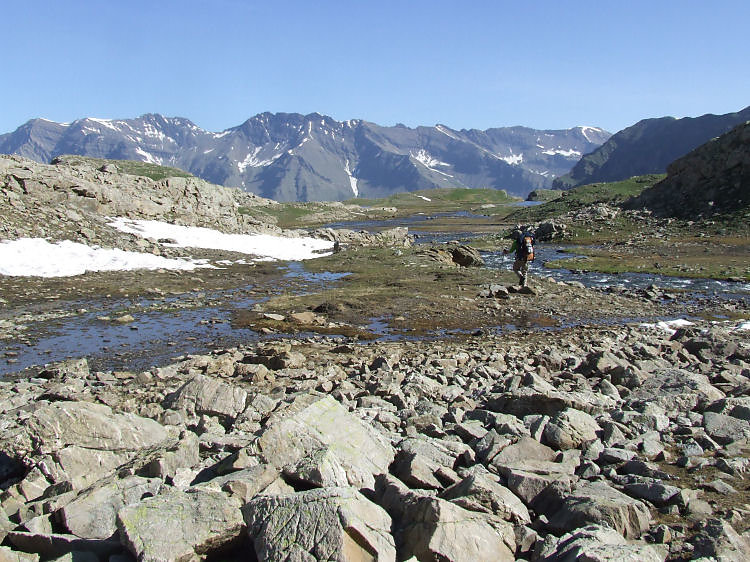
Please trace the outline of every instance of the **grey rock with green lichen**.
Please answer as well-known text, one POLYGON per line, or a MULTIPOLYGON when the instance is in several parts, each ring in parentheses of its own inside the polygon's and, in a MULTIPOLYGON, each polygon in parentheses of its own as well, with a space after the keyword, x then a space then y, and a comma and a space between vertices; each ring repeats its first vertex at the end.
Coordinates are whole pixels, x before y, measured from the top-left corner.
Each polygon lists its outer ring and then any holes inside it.
POLYGON ((239 539, 244 527, 239 501, 221 492, 200 490, 184 492, 174 490, 158 496, 147 498, 136 504, 122 508, 117 514, 117 525, 122 543, 141 562, 160 562, 198 560, 200 556, 227 546, 239 539))
POLYGON ((258 559, 268 561, 303 560, 307 561, 322 560, 380 560, 385 561, 396 560, 396 550, 391 531, 391 519, 385 511, 351 488, 326 488, 282 496, 261 496, 248 503, 242 510, 258 559))

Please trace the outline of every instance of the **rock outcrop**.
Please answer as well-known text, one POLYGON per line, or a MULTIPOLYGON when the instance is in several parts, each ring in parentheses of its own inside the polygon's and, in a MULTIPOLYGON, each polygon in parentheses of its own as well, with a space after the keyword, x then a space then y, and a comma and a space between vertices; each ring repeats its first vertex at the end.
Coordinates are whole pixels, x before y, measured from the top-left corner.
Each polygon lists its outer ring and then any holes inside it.
POLYGON ((645 208, 660 216, 693 219, 715 215, 747 211, 750 206, 750 122, 746 122, 717 138, 710 141, 671 163, 667 169, 667 178, 645 191, 641 195, 627 203, 626 208, 637 209, 645 208))

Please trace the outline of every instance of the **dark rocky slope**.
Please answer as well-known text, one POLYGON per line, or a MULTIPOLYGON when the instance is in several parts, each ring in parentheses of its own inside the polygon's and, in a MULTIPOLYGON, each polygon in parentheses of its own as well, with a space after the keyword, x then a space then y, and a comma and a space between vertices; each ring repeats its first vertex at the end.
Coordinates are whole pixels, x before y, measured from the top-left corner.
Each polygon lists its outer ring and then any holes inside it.
POLYGON ((608 141, 591 153, 584 156, 569 173, 554 180, 553 187, 564 189, 596 182, 606 182, 623 180, 634 176, 655 173, 664 173, 670 163, 706 142, 729 131, 734 127, 750 119, 750 106, 738 112, 721 115, 706 114, 700 117, 676 119, 672 117, 643 120, 613 135, 608 141))
POLYGON ((667 178, 658 183, 627 203, 626 207, 631 209, 644 208, 651 210, 657 215, 693 219, 720 214, 731 214, 747 210, 750 205, 750 122, 746 122, 726 134, 703 145, 669 165, 667 178))

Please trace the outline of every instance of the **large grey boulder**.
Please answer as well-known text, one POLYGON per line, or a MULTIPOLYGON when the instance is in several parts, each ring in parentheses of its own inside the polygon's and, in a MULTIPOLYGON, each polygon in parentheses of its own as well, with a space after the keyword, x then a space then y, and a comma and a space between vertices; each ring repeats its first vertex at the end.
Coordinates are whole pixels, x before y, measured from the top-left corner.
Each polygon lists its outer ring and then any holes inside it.
POLYGON ((688 412, 699 406, 704 406, 724 397, 724 393, 712 385, 705 375, 680 369, 666 369, 651 376, 629 394, 628 402, 649 402, 654 403, 669 411, 677 410, 683 412, 688 412))
POLYGON ((8 547, 0 546, 0 562, 38 562, 40 558, 38 554, 34 554, 12 550, 12 549, 8 547))
POLYGON ((554 415, 544 429, 544 440, 548 445, 561 450, 580 448, 583 444, 597 439, 598 433, 603 430, 591 415, 576 409, 568 408, 554 415))
POLYGON ((419 560, 449 560, 457 562, 483 560, 514 561, 515 539, 512 525, 490 514, 467 510, 452 502, 411 491, 396 479, 385 475, 378 478, 376 493, 380 503, 393 518, 395 533, 400 559, 405 560, 413 557, 419 560))
POLYGON ((18 550, 28 553, 40 554, 43 560, 47 560, 65 555, 72 552, 92 552, 101 559, 106 559, 110 556, 122 550, 122 546, 118 540, 99 540, 85 539, 66 534, 51 534, 28 532, 14 531, 8 534, 7 540, 18 550))
POLYGON ((733 442, 746 443, 750 442, 750 422, 731 416, 713 412, 705 412, 703 418, 703 425, 707 434, 719 443, 725 445, 733 442))
POLYGON ((240 501, 218 491, 196 490, 188 492, 173 490, 168 493, 144 499, 140 503, 122 508, 117 515, 117 525, 122 543, 141 562, 151 561, 155 562, 193 560, 214 550, 227 546, 240 539, 244 526, 240 501))
POLYGON ((241 388, 204 375, 197 375, 189 380, 175 392, 169 395, 164 401, 163 407, 173 409, 183 409, 192 414, 204 414, 226 418, 233 420, 245 410, 248 397, 247 392, 241 388))
POLYGON ((30 453, 30 462, 45 455, 49 462, 46 467, 54 482, 69 480, 75 488, 80 489, 105 476, 113 473, 115 469, 133 458, 137 453, 166 445, 172 441, 166 429, 156 421, 127 413, 115 413, 108 406, 86 402, 55 402, 41 405, 26 421, 25 431, 34 444, 34 448, 30 453))
POLYGON ((719 519, 710 519, 698 525, 697 532, 691 541, 695 548, 695 554, 706 557, 712 557, 718 561, 750 560, 750 541, 744 534, 740 535, 727 521, 719 519))
POLYGON ((645 504, 639 500, 633 499, 603 482, 584 482, 576 487, 571 493, 563 498, 556 510, 549 514, 549 527, 556 532, 568 532, 580 527, 591 524, 609 526, 628 539, 639 537, 643 532, 647 530, 650 522, 650 513, 645 504))
POLYGON ((366 560, 396 560, 396 550, 393 538, 390 533, 391 519, 384 510, 351 488, 333 487, 280 496, 260 496, 249 502, 242 510, 257 558, 265 561, 366 560))
POLYGON ((557 540, 545 545, 537 557, 538 562, 576 562, 580 561, 593 562, 664 562, 666 557, 665 552, 653 546, 643 543, 628 542, 617 532, 610 528, 596 525, 590 525, 575 530, 562 536, 557 540))
POLYGON ((115 480, 103 486, 94 488, 84 492, 57 512, 59 519, 69 532, 79 537, 93 539, 107 539, 113 536, 117 530, 116 519, 118 511, 124 506, 139 502, 145 496, 157 496, 163 481, 156 479, 148 479, 135 476, 131 476, 120 480, 115 480))
POLYGON ((268 463, 280 468, 289 467, 321 448, 328 448, 328 453, 336 458, 345 472, 349 484, 358 488, 373 487, 375 475, 386 473, 395 455, 393 448, 385 437, 374 428, 350 413, 332 397, 320 395, 303 395, 284 411, 275 413, 256 443, 260 456, 268 463))
POLYGON ((527 524, 532 521, 528 510, 521 500, 507 488, 499 483, 495 477, 488 472, 474 471, 472 475, 467 476, 460 482, 444 490, 439 497, 449 500, 467 510, 491 513, 505 520, 521 524, 527 524))

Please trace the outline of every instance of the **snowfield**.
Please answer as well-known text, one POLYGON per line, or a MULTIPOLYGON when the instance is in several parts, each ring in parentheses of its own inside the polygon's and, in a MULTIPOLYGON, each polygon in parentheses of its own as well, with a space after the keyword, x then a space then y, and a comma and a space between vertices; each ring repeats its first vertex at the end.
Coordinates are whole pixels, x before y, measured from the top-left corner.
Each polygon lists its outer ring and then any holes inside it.
MULTIPOLYGON (((118 249, 92 247, 68 240, 54 243, 38 238, 26 238, 17 240, 0 242, 0 276, 68 277, 96 271, 120 271, 140 269, 165 269, 189 271, 198 268, 209 268, 214 267, 205 260, 185 259, 171 259, 147 253, 130 252, 118 249)), ((334 247, 331 242, 305 237, 285 237, 258 234, 254 235, 227 234, 207 228, 182 226, 156 221, 115 218, 108 224, 120 231, 158 240, 170 240, 165 245, 176 247, 215 249, 247 254, 257 261, 282 260, 304 260, 325 255, 334 247)))

